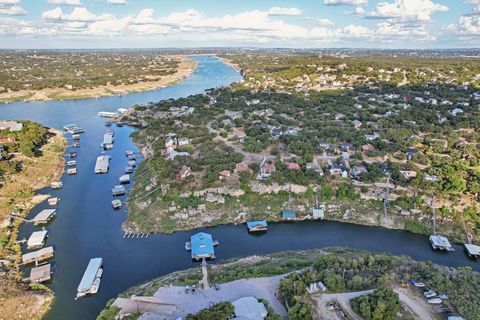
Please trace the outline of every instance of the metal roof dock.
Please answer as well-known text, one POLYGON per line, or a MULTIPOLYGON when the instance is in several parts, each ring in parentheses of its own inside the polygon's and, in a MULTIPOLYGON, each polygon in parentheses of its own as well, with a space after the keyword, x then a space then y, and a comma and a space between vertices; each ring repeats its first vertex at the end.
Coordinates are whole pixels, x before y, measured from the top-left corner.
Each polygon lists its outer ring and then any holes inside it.
POLYGON ((248 221, 247 223, 247 227, 249 232, 254 232, 267 231, 268 227, 267 221, 265 220, 259 220, 255 221, 248 221))
POLYGON ((470 258, 476 258, 480 257, 480 246, 472 244, 466 244, 468 243, 464 244, 465 250, 467 254, 470 258))
POLYGON ((77 293, 88 293, 90 290, 97 275, 98 270, 102 267, 103 262, 103 258, 94 258, 90 260, 88 265, 81 280, 77 289, 77 293))
POLYGON ((124 195, 126 192, 126 190, 124 186, 122 185, 117 185, 113 188, 112 189, 112 195, 116 196, 117 195, 124 195))
POLYGON ((22 264, 27 264, 35 262, 35 263, 52 258, 54 255, 54 250, 52 246, 44 248, 43 248, 39 250, 27 253, 22 255, 22 264))
POLYGON ((27 242, 27 248, 29 249, 33 248, 42 247, 44 244, 46 240, 48 232, 45 230, 41 230, 43 231, 37 231, 32 233, 27 242))
POLYGON ((56 209, 47 209, 43 210, 34 217, 34 218, 30 221, 34 223, 34 225, 46 224, 47 223, 52 219, 56 212, 56 209))
POLYGON ((130 183, 130 175, 126 174, 119 177, 119 183, 122 184, 126 184, 130 183))
POLYGON ((190 247, 191 245, 191 255, 192 259, 196 260, 205 259, 215 259, 214 248, 214 241, 211 234, 201 232, 191 236, 190 247))
POLYGON ((431 245, 434 250, 438 249, 441 250, 451 251, 455 251, 455 250, 447 238, 439 235, 431 235, 429 238, 431 245))
POLYGON ((284 210, 283 212, 282 210, 282 216, 283 220, 295 220, 296 216, 296 215, 295 211, 288 210, 284 210))
POLYGON ((51 266, 50 264, 46 264, 41 266, 32 268, 30 274, 30 278, 29 276, 30 281, 34 283, 38 283, 47 281, 51 279, 51 266))
POLYGON ((109 163, 110 157, 106 155, 100 155, 102 156, 98 156, 96 161, 95 168, 95 172, 96 174, 101 173, 107 173, 109 169, 109 163))
POLYGON ((104 134, 102 143, 102 147, 107 147, 109 145, 113 145, 113 141, 114 141, 113 137, 113 133, 109 132, 108 132, 104 134))

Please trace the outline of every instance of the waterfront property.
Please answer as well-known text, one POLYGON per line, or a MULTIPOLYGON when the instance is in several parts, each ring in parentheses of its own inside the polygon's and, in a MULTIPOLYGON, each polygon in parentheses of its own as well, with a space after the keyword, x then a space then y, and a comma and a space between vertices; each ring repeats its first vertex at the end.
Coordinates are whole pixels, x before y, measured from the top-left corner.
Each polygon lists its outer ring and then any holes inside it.
POLYGON ((266 220, 258 220, 256 221, 248 221, 247 224, 248 231, 251 232, 267 231, 268 229, 268 225, 266 220))
POLYGON ((22 255, 22 264, 36 263, 52 258, 54 255, 54 250, 52 246, 44 248, 43 248, 39 250, 27 253, 22 255))
POLYGON ((212 235, 204 232, 200 232, 191 236, 191 241, 186 243, 186 249, 191 251, 191 256, 193 260, 210 259, 215 259, 214 245, 218 245, 218 242, 213 240, 212 235))
POLYGON ((89 262, 86 269, 84 274, 77 288, 77 298, 84 296, 88 294, 92 294, 97 292, 100 281, 99 281, 102 275, 103 271, 102 267, 103 263, 103 258, 92 258, 89 262))
POLYGON ((43 210, 32 219, 31 222, 35 225, 45 224, 49 222, 54 216, 56 212, 56 209, 47 209, 43 210))
POLYGON ((33 283, 39 283, 43 282, 48 281, 51 279, 51 272, 52 274, 51 268, 51 264, 46 264, 41 266, 32 268, 30 274, 29 280, 33 283))
POLYGON ((109 169, 109 163, 110 157, 106 155, 100 155, 102 156, 98 156, 96 161, 95 168, 94 170, 96 174, 101 173, 107 173, 109 169))
POLYGON ((437 250, 454 251, 454 249, 447 238, 439 235, 431 235, 429 238, 431 245, 434 250, 437 250))
POLYGON ((27 242, 27 248, 29 249, 42 247, 44 244, 46 240, 48 233, 46 230, 41 230, 43 231, 37 231, 32 233, 27 242))
POLYGON ((282 212, 282 219, 286 221, 292 221, 296 219, 296 215, 295 211, 289 210, 285 210, 283 211, 282 212))

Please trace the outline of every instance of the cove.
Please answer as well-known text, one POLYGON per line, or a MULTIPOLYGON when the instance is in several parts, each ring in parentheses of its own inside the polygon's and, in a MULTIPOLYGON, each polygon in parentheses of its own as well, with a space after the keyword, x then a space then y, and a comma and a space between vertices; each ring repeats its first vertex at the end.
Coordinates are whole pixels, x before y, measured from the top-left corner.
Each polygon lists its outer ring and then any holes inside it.
MULTIPOLYGON (((101 152, 100 145, 105 129, 105 120, 96 116, 98 111, 114 111, 118 108, 128 108, 135 104, 145 104, 163 99, 178 98, 200 93, 207 89, 228 85, 241 79, 239 73, 215 57, 209 56, 192 57, 197 61, 198 67, 194 74, 180 83, 163 89, 148 92, 81 100, 0 104, 0 119, 24 119, 36 121, 48 126, 61 129, 65 123, 75 123, 85 128, 87 132, 82 135, 77 161, 78 174, 74 176, 63 176, 64 188, 57 191, 46 189, 42 193, 49 192, 61 198, 54 221, 47 226, 49 237, 46 245, 53 245, 56 253, 54 261, 56 268, 51 286, 55 293, 55 301, 46 319, 94 319, 108 300, 130 287, 168 273, 198 265, 191 262, 189 253, 184 250, 184 244, 193 232, 178 232, 172 235, 156 235, 143 239, 124 239, 121 226, 127 215, 125 209, 114 211, 111 206, 111 188, 116 184, 126 165, 125 149, 137 150, 128 137, 135 129, 125 126, 120 128, 114 127, 116 139, 114 149, 107 152, 112 157, 109 174, 96 176, 93 171, 96 157, 101 152), (104 273, 99 291, 96 295, 74 301, 76 289, 89 260, 94 257, 102 257, 104 261, 104 273)), ((201 229, 213 234, 221 243, 216 250, 217 262, 234 257, 283 251, 339 246, 408 255, 417 260, 428 260, 448 266, 469 266, 479 271, 478 263, 468 260, 460 246, 455 246, 456 251, 448 254, 433 252, 426 237, 403 231, 363 226, 336 222, 323 221, 317 222, 283 223, 270 224, 268 233, 259 236, 248 234, 245 225, 230 225, 201 229)), ((27 237, 38 228, 25 223, 20 230, 19 238, 27 237)), ((31 210, 30 218, 49 205, 43 203, 31 210)))

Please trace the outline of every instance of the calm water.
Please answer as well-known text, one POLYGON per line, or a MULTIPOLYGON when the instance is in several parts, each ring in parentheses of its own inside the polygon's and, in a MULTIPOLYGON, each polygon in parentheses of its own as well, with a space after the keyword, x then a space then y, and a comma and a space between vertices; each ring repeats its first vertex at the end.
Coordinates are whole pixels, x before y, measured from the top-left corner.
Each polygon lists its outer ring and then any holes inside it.
MULTIPOLYGON (((105 120, 96 116, 97 111, 114 111, 119 108, 165 99, 182 97, 201 92, 209 88, 227 85, 241 78, 237 72, 214 57, 195 57, 199 64, 195 74, 181 83, 165 89, 129 95, 70 101, 24 102, 0 105, 0 119, 30 119, 51 127, 60 128, 66 123, 77 123, 88 131, 81 136, 81 147, 78 151, 77 166, 78 174, 74 176, 63 176, 64 186, 61 190, 43 190, 61 198, 57 211, 57 217, 47 227, 49 234, 47 244, 55 247, 55 261, 56 269, 51 286, 56 294, 56 300, 46 319, 94 319, 107 301, 132 286, 177 270, 194 266, 188 253, 183 250, 191 232, 178 232, 173 235, 157 235, 144 239, 123 239, 121 224, 126 218, 125 209, 114 211, 111 207, 111 189, 117 182, 127 162, 124 151, 128 149, 137 150, 128 138, 133 129, 128 127, 114 128, 116 140, 114 149, 108 152, 112 157, 109 174, 96 176, 93 172, 96 157, 101 151, 99 145, 106 129, 104 125, 105 120), (103 257, 105 269, 99 293, 91 297, 74 300, 76 289, 88 262, 92 257, 103 257)), ((217 261, 233 257, 276 252, 291 249, 303 249, 342 246, 408 255, 419 260, 429 260, 449 266, 460 266, 469 265, 478 270, 478 263, 468 260, 459 245, 456 252, 445 254, 432 252, 426 237, 405 232, 331 222, 305 222, 293 224, 272 224, 267 234, 259 236, 249 235, 243 225, 231 225, 207 229, 222 243, 216 250, 217 261)), ((26 237, 39 228, 25 224, 20 231, 20 238, 26 237)), ((32 211, 31 217, 48 206, 42 203, 32 211)))

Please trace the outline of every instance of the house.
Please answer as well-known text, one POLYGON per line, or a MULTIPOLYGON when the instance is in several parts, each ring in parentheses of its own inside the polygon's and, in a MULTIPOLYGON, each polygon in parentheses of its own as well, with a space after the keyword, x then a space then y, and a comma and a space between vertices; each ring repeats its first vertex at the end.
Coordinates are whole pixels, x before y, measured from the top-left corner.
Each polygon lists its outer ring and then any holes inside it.
POLYGON ((21 131, 23 128, 23 124, 19 122, 13 121, 0 121, 0 130, 7 130, 7 128, 10 132, 14 132, 21 131))
POLYGON ((165 139, 165 145, 164 145, 167 150, 172 149, 174 149, 177 145, 177 139, 176 134, 171 133, 167 135, 165 139))
POLYGON ((283 212, 282 210, 282 219, 285 220, 289 221, 294 220, 296 219, 296 215, 295 211, 288 210, 284 210, 283 212))
POLYGON ((353 166, 350 171, 350 177, 354 178, 358 178, 364 173, 368 172, 365 166, 361 165, 359 166, 353 166))
POLYGON ((338 160, 333 163, 329 163, 329 164, 328 168, 331 175, 338 175, 342 177, 347 177, 348 175, 345 165, 343 161, 338 160))
POLYGON ((9 137, 7 138, 0 138, 0 143, 4 144, 8 143, 12 143, 15 142, 15 139, 9 137))
POLYGON ((286 164, 288 165, 287 166, 289 170, 293 170, 297 171, 301 169, 299 164, 298 163, 290 162, 286 164))
POLYGON ((374 146, 370 144, 364 144, 362 147, 362 151, 365 152, 375 151, 376 150, 374 146))
POLYGON ((463 113, 463 110, 459 108, 454 108, 456 109, 452 109, 450 112, 451 115, 453 116, 457 116, 459 114, 463 113))
POLYGON ((224 170, 220 172, 219 175, 219 179, 222 180, 230 177, 231 176, 231 172, 228 170, 224 170))
POLYGON ((414 155, 418 153, 420 151, 416 148, 407 148, 406 155, 407 157, 408 158, 406 159, 411 161, 413 159, 414 155))
POLYGON ((259 174, 257 178, 259 180, 264 180, 270 178, 272 174, 276 171, 276 167, 273 161, 264 158, 261 163, 260 166, 260 170, 259 174))
POLYGON ((308 163, 306 164, 305 169, 308 170, 313 170, 318 173, 322 176, 324 174, 322 169, 320 165, 315 161, 314 162, 308 163))
POLYGON ((238 164, 237 164, 234 170, 234 172, 238 174, 242 172, 252 173, 252 171, 248 166, 248 165, 244 163, 240 163, 238 164))
POLYGON ((178 146, 182 146, 190 144, 190 142, 188 138, 186 137, 182 137, 184 138, 180 138, 177 140, 178 146))
POLYGON ((181 181, 185 179, 189 176, 191 175, 191 168, 185 165, 183 165, 179 171, 176 176, 176 180, 179 181, 181 181))
POLYGON ((365 135, 365 139, 368 141, 373 141, 379 138, 380 138, 380 134, 377 132, 372 133, 374 134, 367 134, 365 135))
POLYGON ((357 150, 355 146, 353 144, 349 143, 344 143, 339 145, 339 150, 342 152, 355 152, 357 150))
POLYGON ((399 171, 404 177, 404 178, 408 180, 416 177, 417 175, 416 171, 405 170, 401 170, 399 171))

